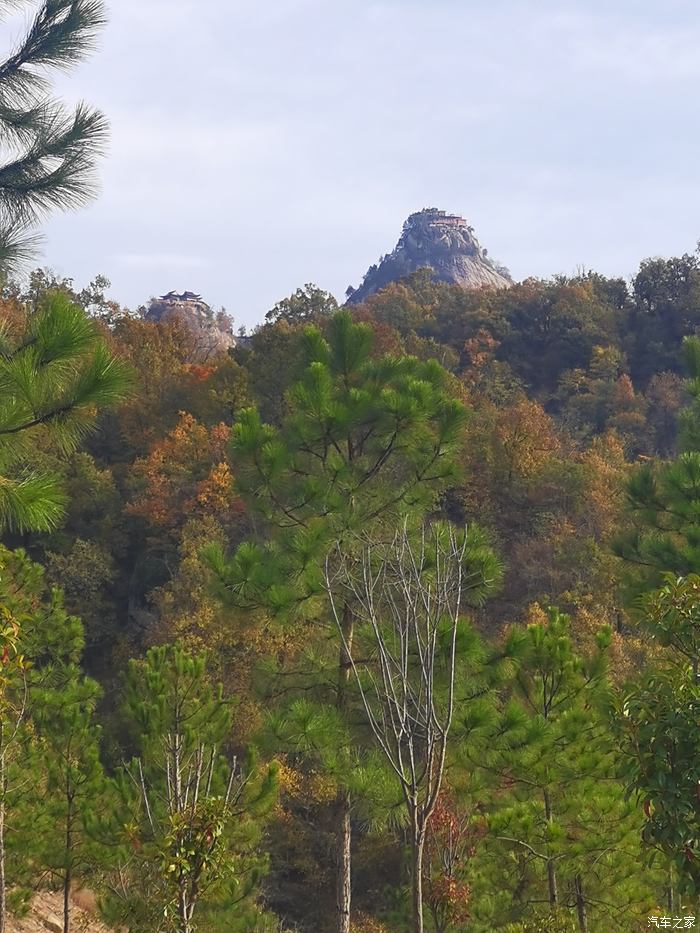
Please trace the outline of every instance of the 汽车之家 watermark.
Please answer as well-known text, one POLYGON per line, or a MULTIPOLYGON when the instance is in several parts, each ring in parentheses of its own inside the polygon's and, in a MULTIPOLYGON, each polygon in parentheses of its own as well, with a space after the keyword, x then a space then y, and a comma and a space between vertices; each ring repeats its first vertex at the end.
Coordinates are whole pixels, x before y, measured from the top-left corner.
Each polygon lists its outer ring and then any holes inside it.
POLYGON ((648 919, 648 926, 651 927, 666 929, 696 929, 696 916, 675 917, 665 916, 650 916, 648 919))

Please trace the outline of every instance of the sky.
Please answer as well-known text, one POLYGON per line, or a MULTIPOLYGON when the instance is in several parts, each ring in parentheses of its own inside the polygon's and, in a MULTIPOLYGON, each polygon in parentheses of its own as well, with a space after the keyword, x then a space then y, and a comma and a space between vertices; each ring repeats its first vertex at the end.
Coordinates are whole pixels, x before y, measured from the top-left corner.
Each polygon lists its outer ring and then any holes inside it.
MULTIPOLYGON (((700 236, 700 124, 697 88, 700 77, 700 4, 693 0, 258 0, 111 0, 110 22, 93 57, 58 83, 66 101, 85 99, 108 114, 112 142, 100 167, 101 195, 87 210, 50 219, 40 262, 84 285, 98 272, 111 279, 113 298, 133 308, 170 289, 198 291, 214 308, 225 306, 238 325, 255 325, 275 302, 311 281, 341 297, 350 283, 357 286, 368 266, 394 247, 407 215, 429 205, 465 215, 492 257, 508 266, 516 279, 574 272, 585 266, 609 275, 631 276, 642 258, 693 251, 700 236)), ((16 20, 4 25, 6 35, 22 25, 16 20)))

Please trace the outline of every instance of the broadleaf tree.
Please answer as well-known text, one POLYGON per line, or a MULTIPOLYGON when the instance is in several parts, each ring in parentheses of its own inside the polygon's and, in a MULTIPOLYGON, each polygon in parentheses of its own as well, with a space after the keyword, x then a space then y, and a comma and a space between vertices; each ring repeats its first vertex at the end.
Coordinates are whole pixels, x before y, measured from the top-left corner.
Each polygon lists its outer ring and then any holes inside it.
POLYGON ((197 928, 197 916, 208 903, 230 910, 250 899, 255 904, 256 886, 265 863, 257 851, 261 819, 276 801, 277 764, 261 765, 252 751, 242 759, 231 753, 230 704, 223 696, 221 685, 210 684, 204 655, 191 655, 179 644, 151 648, 143 660, 130 663, 127 691, 127 715, 139 753, 116 777, 118 804, 100 831, 120 843, 115 855, 113 894, 107 906, 109 919, 128 924, 130 928, 191 933, 197 928))

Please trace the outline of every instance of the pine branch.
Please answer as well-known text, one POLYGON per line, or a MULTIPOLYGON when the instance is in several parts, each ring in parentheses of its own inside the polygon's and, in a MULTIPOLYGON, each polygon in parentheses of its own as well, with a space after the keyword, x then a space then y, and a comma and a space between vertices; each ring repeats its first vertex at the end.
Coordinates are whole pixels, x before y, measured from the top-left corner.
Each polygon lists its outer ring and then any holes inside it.
MULTIPOLYGON (((37 240, 29 230, 38 220, 55 209, 73 209, 83 206, 94 196, 96 188, 94 172, 96 159, 103 150, 107 136, 106 122, 102 114, 80 103, 72 113, 49 97, 47 70, 68 68, 85 57, 93 47, 97 33, 105 23, 105 10, 102 0, 43 0, 18 48, 0 66, 0 141, 6 146, 5 159, 0 161, 0 271, 6 274, 20 265, 36 251, 37 240)), ((15 0, 0 0, 0 14, 18 8, 15 0)))
POLYGON ((0 200, 9 216, 13 218, 15 229, 22 229, 55 208, 68 209, 81 207, 94 196, 95 188, 93 173, 95 159, 103 149, 107 138, 107 124, 102 114, 81 104, 69 118, 56 112, 30 149, 19 158, 0 167, 0 200))
POLYGON ((46 79, 35 69, 58 68, 67 68, 83 59, 93 49, 97 33, 106 23, 105 9, 101 0, 44 0, 20 46, 0 67, 0 85, 5 95, 15 95, 16 99, 26 101, 26 95, 34 93, 44 85, 46 79))
POLYGON ((6 275, 15 271, 29 262, 39 249, 42 239, 40 235, 30 232, 27 225, 21 223, 14 217, 8 218, 0 202, 0 271, 6 275))
POLYGON ((13 480, 0 475, 0 526, 22 532, 27 530, 50 531, 55 527, 63 514, 66 498, 62 492, 58 483, 53 477, 29 475, 19 480, 13 480))

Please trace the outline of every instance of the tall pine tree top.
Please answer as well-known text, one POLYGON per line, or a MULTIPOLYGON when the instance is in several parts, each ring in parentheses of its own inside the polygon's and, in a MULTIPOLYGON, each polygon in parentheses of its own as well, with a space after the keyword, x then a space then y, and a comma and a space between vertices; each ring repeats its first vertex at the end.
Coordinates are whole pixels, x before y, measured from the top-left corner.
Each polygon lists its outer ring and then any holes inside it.
POLYGON ((436 361, 422 362, 413 357, 374 356, 372 351, 373 335, 369 325, 355 323, 347 312, 339 312, 330 319, 326 338, 316 326, 305 331, 306 367, 300 380, 289 390, 287 416, 279 429, 263 423, 256 409, 244 411, 232 434, 238 486, 253 508, 263 512, 269 524, 272 542, 263 550, 251 544, 243 544, 229 562, 215 548, 208 554, 225 599, 274 605, 322 591, 319 560, 336 541, 380 525, 392 529, 407 515, 422 516, 458 475, 458 453, 467 411, 449 393, 448 374, 436 361), (283 588, 274 584, 283 579, 283 588))

